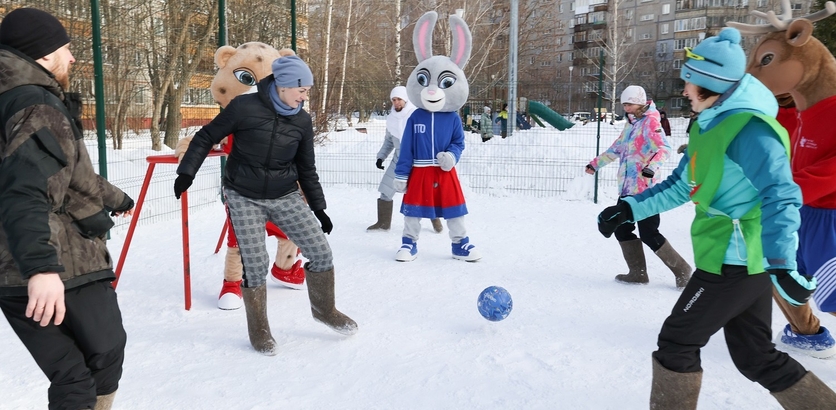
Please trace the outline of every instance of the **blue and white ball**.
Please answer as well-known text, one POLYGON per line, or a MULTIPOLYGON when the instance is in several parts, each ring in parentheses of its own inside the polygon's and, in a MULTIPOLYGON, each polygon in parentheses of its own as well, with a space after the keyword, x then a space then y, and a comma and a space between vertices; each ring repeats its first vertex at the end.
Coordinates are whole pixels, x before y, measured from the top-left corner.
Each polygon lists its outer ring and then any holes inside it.
POLYGON ((490 286, 482 291, 479 296, 477 302, 477 307, 480 314, 489 321, 500 321, 508 317, 513 307, 513 304, 511 296, 506 289, 496 286, 490 286))

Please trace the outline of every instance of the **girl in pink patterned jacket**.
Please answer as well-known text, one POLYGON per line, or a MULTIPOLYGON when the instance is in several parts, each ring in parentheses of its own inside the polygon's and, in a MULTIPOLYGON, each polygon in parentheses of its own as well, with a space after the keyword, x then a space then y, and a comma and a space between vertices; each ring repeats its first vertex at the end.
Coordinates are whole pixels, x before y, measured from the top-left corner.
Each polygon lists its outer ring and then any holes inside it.
MULTIPOLYGON (((618 178, 620 198, 638 194, 658 183, 657 171, 670 155, 670 146, 662 130, 659 113, 653 103, 647 99, 644 89, 639 86, 631 85, 622 92, 621 99, 628 122, 621 134, 609 149, 591 161, 586 167, 586 172, 592 174, 602 167, 619 158, 620 164, 618 178)), ((675 275, 677 289, 683 289, 691 275, 691 269, 687 262, 677 253, 658 229, 660 222, 659 214, 635 223, 624 223, 614 233, 621 247, 629 269, 628 274, 619 274, 614 278, 620 282, 634 284, 645 284, 649 282, 642 243, 650 247, 675 275), (634 232, 637 224, 639 232, 638 238, 634 232)))

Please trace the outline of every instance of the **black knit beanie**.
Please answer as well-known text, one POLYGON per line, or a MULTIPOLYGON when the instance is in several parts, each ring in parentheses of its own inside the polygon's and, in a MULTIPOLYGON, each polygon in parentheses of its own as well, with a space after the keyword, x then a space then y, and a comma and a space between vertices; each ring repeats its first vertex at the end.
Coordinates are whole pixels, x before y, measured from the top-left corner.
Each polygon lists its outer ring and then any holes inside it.
POLYGON ((70 38, 62 24, 52 15, 44 11, 33 8, 19 8, 7 14, 0 24, 0 44, 14 48, 33 59, 36 60, 51 53, 70 42, 70 38))

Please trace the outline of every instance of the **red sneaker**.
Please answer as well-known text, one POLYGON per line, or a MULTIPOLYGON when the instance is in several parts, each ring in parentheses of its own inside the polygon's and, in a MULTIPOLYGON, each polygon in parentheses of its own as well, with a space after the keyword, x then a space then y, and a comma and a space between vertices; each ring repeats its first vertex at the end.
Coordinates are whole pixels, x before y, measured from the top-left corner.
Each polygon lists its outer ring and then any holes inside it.
POLYGON ((243 304, 241 288, 242 280, 232 282, 224 280, 222 288, 219 296, 218 307, 223 310, 232 310, 239 309, 243 304))
POLYGON ((302 259, 297 259, 293 266, 287 270, 280 269, 276 264, 273 264, 270 275, 273 281, 289 288, 296 289, 302 289, 305 281, 305 273, 302 267, 302 259))

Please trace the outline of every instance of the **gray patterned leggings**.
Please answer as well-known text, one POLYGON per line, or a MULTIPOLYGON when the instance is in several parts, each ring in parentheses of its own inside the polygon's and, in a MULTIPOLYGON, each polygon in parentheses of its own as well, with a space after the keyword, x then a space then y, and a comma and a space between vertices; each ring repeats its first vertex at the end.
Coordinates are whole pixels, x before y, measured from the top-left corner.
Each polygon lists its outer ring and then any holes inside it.
POLYGON ((324 272, 333 269, 333 255, 329 244, 318 222, 298 190, 277 199, 255 199, 246 197, 229 188, 223 188, 231 223, 237 237, 243 265, 243 287, 254 288, 265 283, 270 261, 265 242, 265 225, 268 220, 277 226, 297 245, 309 262, 306 266, 310 272, 324 272))

